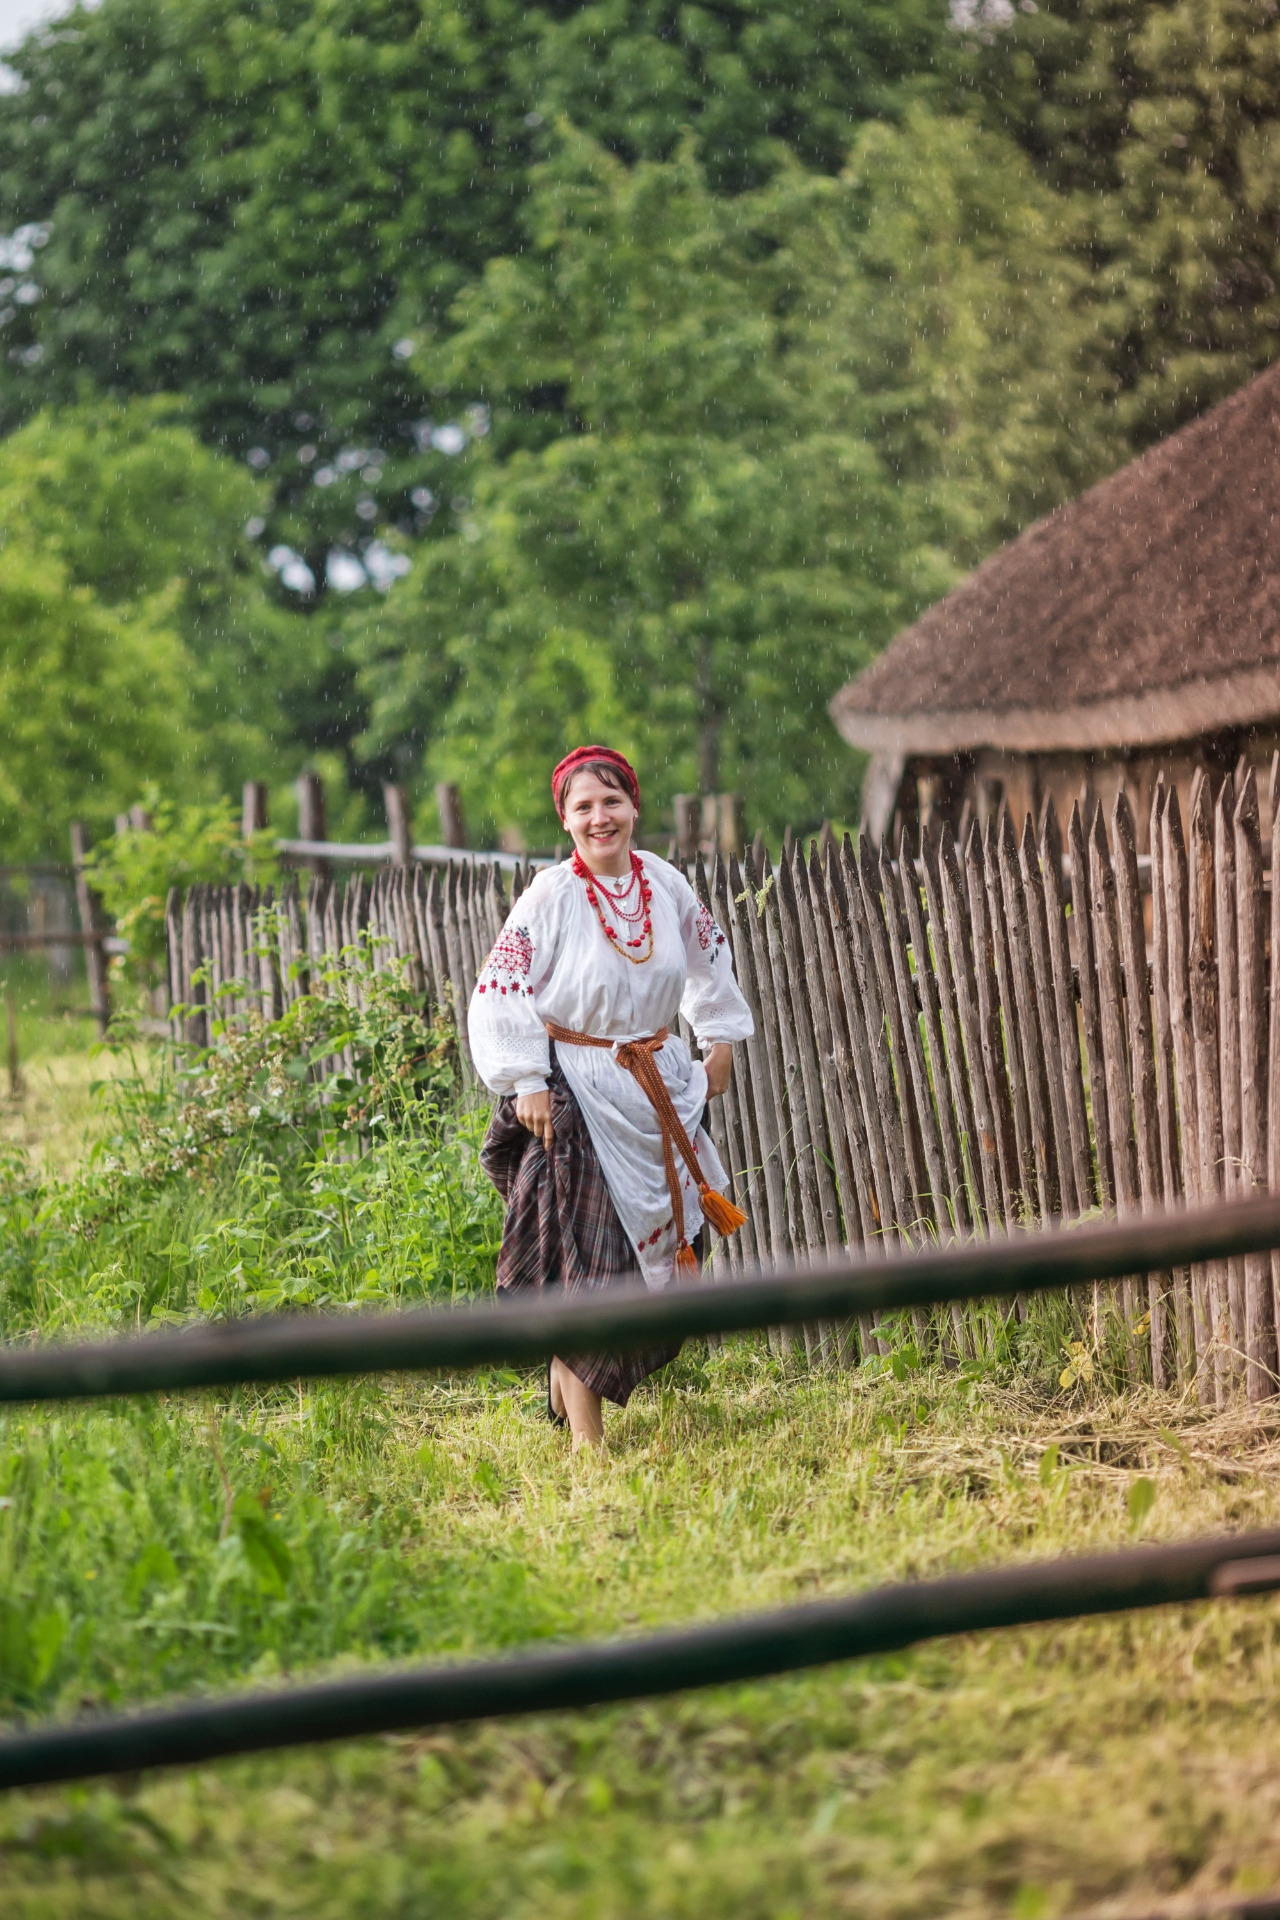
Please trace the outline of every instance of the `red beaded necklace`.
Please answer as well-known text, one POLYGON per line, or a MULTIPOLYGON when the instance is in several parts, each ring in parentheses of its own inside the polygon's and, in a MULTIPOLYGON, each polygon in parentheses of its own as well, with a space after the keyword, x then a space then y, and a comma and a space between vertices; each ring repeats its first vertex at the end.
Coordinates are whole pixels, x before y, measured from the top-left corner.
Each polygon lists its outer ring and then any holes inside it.
POLYGON ((633 869, 620 893, 615 891, 599 876, 595 877, 596 889, 621 920, 634 927, 642 922, 647 911, 644 886, 637 887, 638 873, 633 869))
POLYGON ((645 964, 653 957, 654 945, 651 912, 652 890, 638 857, 633 850, 630 855, 632 879, 625 890, 623 898, 631 893, 631 884, 639 883, 639 906, 630 910, 624 908, 621 901, 606 890, 575 850, 572 863, 574 872, 585 882, 587 895, 605 936, 620 956, 634 964, 645 964), (601 892, 609 902, 611 910, 626 924, 634 925, 642 920, 639 937, 620 940, 617 930, 607 922, 601 906, 601 892), (643 953, 628 951, 643 946, 647 937, 648 951, 643 953))

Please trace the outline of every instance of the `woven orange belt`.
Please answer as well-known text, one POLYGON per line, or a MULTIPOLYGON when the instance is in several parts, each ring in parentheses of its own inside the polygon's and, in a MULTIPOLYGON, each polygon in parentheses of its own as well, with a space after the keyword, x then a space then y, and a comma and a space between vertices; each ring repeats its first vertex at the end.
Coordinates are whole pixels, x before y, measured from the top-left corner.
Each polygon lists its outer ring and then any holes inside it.
POLYGON ((697 1271, 698 1261, 685 1236, 683 1192, 674 1157, 678 1149, 697 1187, 704 1216, 721 1236, 736 1231, 744 1224, 747 1215, 731 1201, 711 1188, 700 1168, 694 1148, 674 1106, 655 1056, 670 1035, 665 1027, 651 1037, 619 1043, 547 1022, 547 1032, 558 1043, 612 1050, 619 1065, 631 1074, 649 1099, 658 1121, 677 1244, 676 1268, 697 1271))

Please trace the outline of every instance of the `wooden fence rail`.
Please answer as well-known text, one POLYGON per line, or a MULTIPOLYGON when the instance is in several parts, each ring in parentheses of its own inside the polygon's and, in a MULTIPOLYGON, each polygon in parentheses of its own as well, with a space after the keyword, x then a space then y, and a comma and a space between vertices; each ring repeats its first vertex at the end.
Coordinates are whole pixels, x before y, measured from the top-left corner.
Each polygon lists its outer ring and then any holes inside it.
MULTIPOLYGON (((1073 811, 1064 836, 1052 807, 1019 831, 1006 811, 957 846, 947 826, 920 846, 789 845, 776 870, 752 857, 693 861, 689 877, 726 932, 757 1028, 709 1122, 749 1224, 716 1255, 732 1270, 757 1259, 802 1260, 843 1248, 1001 1236, 1014 1224, 1095 1214, 1126 1216, 1280 1187, 1280 909, 1263 876, 1280 855, 1280 825, 1263 828, 1253 773, 1218 789, 1198 780, 1185 829, 1173 786, 1156 785, 1144 873, 1130 803, 1122 792, 1109 822, 1073 811)), ((340 956, 368 934, 374 966, 401 955, 430 1005, 463 1015, 478 971, 530 873, 459 863, 439 871, 404 865, 341 886, 322 878, 272 894, 201 886, 168 904, 171 989, 189 1043, 206 1044, 214 1020, 275 1013, 320 982, 321 956, 340 956)), ((1209 1403, 1243 1390, 1255 1401, 1276 1391, 1279 1262, 1256 1255, 1123 1282, 1076 1303, 1086 1340, 1098 1340, 1103 1314, 1118 1314, 1134 1372, 1163 1387, 1189 1381, 1209 1403)), ((883 1348, 872 1324, 799 1329, 811 1364, 841 1364, 883 1348)), ((947 1327, 917 1330, 964 1353, 981 1331, 957 1309, 947 1327)))

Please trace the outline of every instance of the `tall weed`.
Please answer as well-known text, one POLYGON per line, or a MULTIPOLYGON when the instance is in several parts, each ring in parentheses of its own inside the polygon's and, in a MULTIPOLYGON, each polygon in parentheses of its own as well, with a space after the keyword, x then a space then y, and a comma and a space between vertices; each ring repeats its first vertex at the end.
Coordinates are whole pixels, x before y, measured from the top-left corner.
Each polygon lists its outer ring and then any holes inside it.
POLYGON ((18 1153, 0 1158, 0 1336, 228 1315, 283 1307, 386 1304, 475 1295, 490 1286, 501 1228, 501 1206, 478 1164, 486 1110, 461 1094, 455 1032, 440 1018, 428 1023, 404 975, 364 945, 324 976, 325 993, 305 996, 274 1021, 253 1013, 221 1023, 207 1050, 164 1047, 101 1086, 113 1120, 83 1168, 67 1179, 36 1175, 18 1153))

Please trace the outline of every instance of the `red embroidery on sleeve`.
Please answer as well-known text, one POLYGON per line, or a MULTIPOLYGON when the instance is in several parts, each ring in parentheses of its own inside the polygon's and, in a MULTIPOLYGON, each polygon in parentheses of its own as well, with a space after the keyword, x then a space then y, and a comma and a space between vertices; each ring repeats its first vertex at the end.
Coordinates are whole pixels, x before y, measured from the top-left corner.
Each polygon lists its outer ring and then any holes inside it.
POLYGON ((478 992, 497 991, 503 994, 532 994, 532 988, 523 984, 524 977, 530 973, 533 956, 533 943, 526 929, 518 926, 505 929, 486 960, 478 985, 478 992))
POLYGON ((698 942, 703 953, 713 950, 713 946, 716 951, 725 944, 725 936, 705 905, 700 904, 697 910, 695 925, 698 942))

